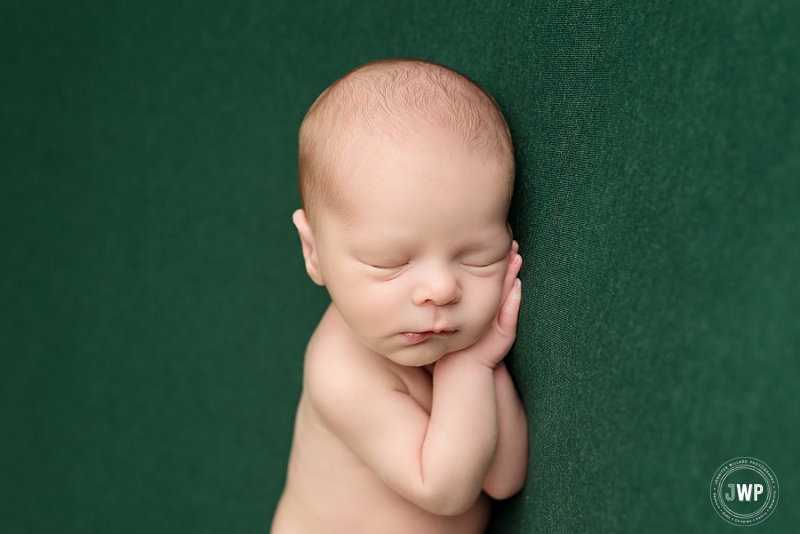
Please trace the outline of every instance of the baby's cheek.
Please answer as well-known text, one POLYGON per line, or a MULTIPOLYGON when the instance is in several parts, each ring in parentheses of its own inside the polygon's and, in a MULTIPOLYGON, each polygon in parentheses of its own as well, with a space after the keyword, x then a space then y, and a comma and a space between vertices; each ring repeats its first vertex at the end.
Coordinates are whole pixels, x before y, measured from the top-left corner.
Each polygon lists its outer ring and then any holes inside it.
POLYGON ((395 326, 394 324, 397 320, 398 312, 401 308, 397 295, 389 287, 374 285, 372 286, 363 288, 360 297, 362 319, 364 323, 370 325, 371 329, 376 329, 380 330, 395 326))
POLYGON ((504 272, 495 276, 488 280, 484 288, 484 296, 486 303, 486 305, 495 311, 492 315, 496 315, 500 307, 501 303, 504 278, 504 272))
POLYGON ((499 310, 502 290, 502 281, 498 284, 496 280, 489 279, 481 281, 473 290, 473 308, 472 313, 478 329, 485 332, 497 315, 499 310))

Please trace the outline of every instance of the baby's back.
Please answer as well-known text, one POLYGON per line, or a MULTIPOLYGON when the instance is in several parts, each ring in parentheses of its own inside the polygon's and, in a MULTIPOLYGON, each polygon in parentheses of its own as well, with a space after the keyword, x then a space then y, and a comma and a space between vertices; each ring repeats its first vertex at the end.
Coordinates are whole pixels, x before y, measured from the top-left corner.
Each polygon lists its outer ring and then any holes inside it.
MULTIPOLYGON (((484 532, 489 519, 491 504, 489 497, 483 492, 469 511, 457 516, 441 516, 425 511, 399 495, 376 476, 341 439, 328 429, 315 408, 308 381, 304 380, 304 389, 297 411, 286 484, 273 521, 272 534, 288 534, 365 533, 374 534, 441 533, 478 534, 484 532)), ((387 387, 398 387, 404 390, 430 414, 431 381, 429 373, 421 368, 402 367, 392 362, 374 358, 374 354, 355 354, 357 347, 349 346, 338 337, 333 320, 326 314, 309 344, 305 364, 305 375, 322 360, 329 363, 331 358, 341 359, 340 365, 356 365, 364 374, 363 380, 387 380, 387 387)))

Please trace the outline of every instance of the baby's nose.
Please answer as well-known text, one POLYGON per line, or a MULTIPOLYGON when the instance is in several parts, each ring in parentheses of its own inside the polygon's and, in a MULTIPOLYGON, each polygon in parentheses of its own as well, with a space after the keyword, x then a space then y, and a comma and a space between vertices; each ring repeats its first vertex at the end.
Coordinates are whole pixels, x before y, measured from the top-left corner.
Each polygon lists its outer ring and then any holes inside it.
POLYGON ((444 305, 454 303, 459 301, 461 297, 461 288, 457 278, 449 267, 441 266, 437 268, 428 270, 423 274, 416 288, 413 296, 413 300, 416 305, 422 305, 430 302, 437 305, 444 305))

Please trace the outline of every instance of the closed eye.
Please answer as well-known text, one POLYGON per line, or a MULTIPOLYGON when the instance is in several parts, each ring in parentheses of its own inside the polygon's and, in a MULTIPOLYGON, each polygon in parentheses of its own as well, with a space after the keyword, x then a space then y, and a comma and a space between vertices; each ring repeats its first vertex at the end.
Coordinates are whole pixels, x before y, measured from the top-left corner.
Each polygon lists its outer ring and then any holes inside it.
POLYGON ((367 264, 371 267, 378 269, 387 270, 398 269, 408 264, 392 265, 385 266, 381 265, 377 265, 367 264))
POLYGON ((462 263, 463 266, 473 268, 484 268, 491 267, 502 261, 505 257, 498 260, 485 262, 467 263, 462 263))
POLYGON ((386 270, 394 270, 399 269, 408 265, 408 262, 401 263, 395 264, 382 265, 374 264, 366 262, 361 262, 366 265, 375 269, 386 270))
POLYGON ((464 270, 476 276, 490 276, 497 272, 504 258, 494 261, 487 260, 486 262, 478 262, 468 263, 462 262, 461 265, 464 270))

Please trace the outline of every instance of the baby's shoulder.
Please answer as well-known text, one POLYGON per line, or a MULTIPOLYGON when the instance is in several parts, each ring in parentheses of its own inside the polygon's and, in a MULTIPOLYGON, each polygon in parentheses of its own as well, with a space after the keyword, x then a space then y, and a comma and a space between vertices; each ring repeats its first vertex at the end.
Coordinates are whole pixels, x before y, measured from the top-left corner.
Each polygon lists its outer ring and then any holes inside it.
POLYGON ((317 327, 308 344, 305 355, 303 378, 303 388, 311 400, 317 399, 326 402, 370 395, 380 390, 396 390, 404 384, 395 368, 395 364, 383 356, 372 351, 357 339, 331 305, 317 327))

